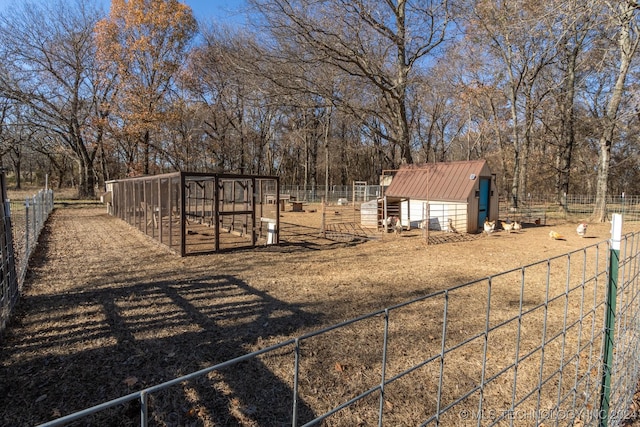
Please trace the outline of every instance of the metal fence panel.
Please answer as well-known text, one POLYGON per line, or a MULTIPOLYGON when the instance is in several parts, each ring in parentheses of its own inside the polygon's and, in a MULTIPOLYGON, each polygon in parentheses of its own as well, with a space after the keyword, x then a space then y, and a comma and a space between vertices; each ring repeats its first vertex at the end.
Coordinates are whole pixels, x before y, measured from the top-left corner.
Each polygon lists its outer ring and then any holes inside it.
POLYGON ((23 285, 30 258, 37 246, 38 239, 48 217, 53 209, 53 190, 43 190, 23 201, 10 201, 6 196, 6 190, 4 190, 4 175, 1 175, 3 192, 2 196, 5 201, 3 213, 0 217, 2 225, 1 251, 2 257, 2 292, 0 298, 0 333, 4 330, 23 285))
MULTIPOLYGON (((436 292, 295 338, 50 422, 42 425, 54 426, 91 416, 96 423, 118 422, 112 409, 131 401, 138 401, 140 407, 139 424, 147 427, 150 417, 160 423, 164 415, 148 405, 149 399, 162 400, 197 381, 197 387, 214 387, 231 375, 230 370, 251 371, 257 394, 269 387, 269 378, 277 378, 280 387, 275 401, 290 408, 290 418, 279 421, 292 425, 462 425, 599 425, 599 402, 602 379, 607 284, 610 278, 608 263, 610 244, 606 241, 560 256, 436 292), (398 419, 394 412, 411 415, 411 419, 398 419), (343 366, 345 354, 349 356, 349 367, 343 366), (472 311, 473 317, 459 314, 472 311), (485 297, 470 299, 471 294, 485 297)), ((640 341, 640 291, 638 281, 640 246, 640 232, 623 236, 620 258, 609 426, 622 425, 635 392, 639 377, 637 352, 640 341)))

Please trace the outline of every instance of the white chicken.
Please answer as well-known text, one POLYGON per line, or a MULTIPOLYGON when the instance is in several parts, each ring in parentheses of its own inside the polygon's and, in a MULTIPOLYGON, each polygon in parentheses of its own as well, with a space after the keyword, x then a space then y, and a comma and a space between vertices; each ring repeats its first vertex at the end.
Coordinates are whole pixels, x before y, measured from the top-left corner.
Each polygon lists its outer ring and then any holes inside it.
POLYGON ((400 234, 402 232, 403 228, 400 218, 397 216, 390 216, 387 218, 382 220, 382 224, 385 229, 388 228, 390 232, 391 231, 392 231, 396 234, 400 234))
POLYGON ((484 225, 484 231, 487 235, 488 237, 495 229, 495 225, 496 221, 489 221, 488 218, 485 218, 484 225))
POLYGON ((578 235, 581 237, 585 237, 587 230, 587 224, 584 222, 583 222, 578 225, 576 230, 578 235))
POLYGON ((518 231, 522 230, 522 224, 520 222, 516 221, 514 221, 513 228, 514 231, 518 231))
POLYGON ((390 216, 382 220, 382 223, 383 227, 387 227, 392 228, 395 226, 397 219, 397 217, 395 216, 390 216))

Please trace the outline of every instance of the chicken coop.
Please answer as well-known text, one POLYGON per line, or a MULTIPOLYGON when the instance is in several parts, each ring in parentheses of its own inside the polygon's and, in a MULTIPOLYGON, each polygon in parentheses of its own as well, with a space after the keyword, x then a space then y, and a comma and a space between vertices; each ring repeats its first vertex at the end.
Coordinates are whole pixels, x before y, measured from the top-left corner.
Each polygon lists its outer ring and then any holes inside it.
POLYGON ((107 212, 121 219, 182 256, 207 253, 279 243, 279 218, 280 214, 279 191, 279 177, 266 176, 177 172, 166 174, 110 181, 102 198, 107 205, 107 212))
POLYGON ((412 228, 421 226, 428 222, 429 230, 450 231, 457 231, 469 233, 481 232, 485 217, 492 221, 498 219, 498 192, 496 187, 495 176, 490 170, 485 160, 432 163, 420 165, 405 165, 398 170, 393 172, 391 181, 379 203, 378 210, 378 219, 381 220, 391 215, 398 215, 403 226, 412 228))

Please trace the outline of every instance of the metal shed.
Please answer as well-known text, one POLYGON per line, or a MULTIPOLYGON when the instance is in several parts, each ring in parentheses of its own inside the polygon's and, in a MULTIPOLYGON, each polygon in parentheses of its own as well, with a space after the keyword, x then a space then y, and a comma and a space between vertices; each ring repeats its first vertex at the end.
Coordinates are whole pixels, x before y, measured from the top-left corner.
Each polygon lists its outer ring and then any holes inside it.
POLYGON ((490 170, 485 160, 431 163, 419 165, 405 165, 397 170, 384 196, 384 205, 399 210, 402 224, 416 227, 428 218, 429 229, 446 231, 452 228, 460 232, 476 233, 482 230, 485 217, 492 221, 498 219, 498 192, 496 187, 495 176, 490 170))
POLYGON ((114 215, 183 256, 193 254, 217 252, 228 249, 245 248, 279 243, 279 222, 280 206, 278 202, 279 188, 279 177, 271 176, 178 172, 174 173, 111 181, 106 184, 107 192, 101 197, 107 204, 108 213, 114 215))

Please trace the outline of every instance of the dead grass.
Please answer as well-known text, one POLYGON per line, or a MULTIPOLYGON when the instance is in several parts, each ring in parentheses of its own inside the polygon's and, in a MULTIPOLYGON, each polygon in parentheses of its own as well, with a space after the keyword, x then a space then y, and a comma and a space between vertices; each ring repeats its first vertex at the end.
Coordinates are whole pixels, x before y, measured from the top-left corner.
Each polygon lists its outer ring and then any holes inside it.
MULTIPOLYGON (((442 371, 444 406, 478 385, 483 366, 484 342, 475 338, 458 349, 454 346, 484 331, 488 282, 482 281, 442 293, 446 289, 584 247, 609 238, 609 224, 592 224, 588 240, 575 235, 573 223, 541 227, 529 226, 519 233, 498 232, 489 237, 472 236, 445 244, 426 245, 419 229, 396 235, 375 233, 375 240, 336 242, 319 238, 320 212, 283 212, 282 246, 209 255, 180 258, 120 221, 106 215, 103 208, 57 209, 46 227, 14 319, 3 338, 0 354, 2 379, 0 418, 6 426, 37 424, 306 333, 433 293, 437 296, 391 310, 387 377, 396 375, 438 353, 442 346, 443 308, 446 300, 448 311, 445 347, 451 349, 442 365, 437 357, 386 389, 385 425, 415 425, 432 415, 437 405, 438 379, 442 371), (551 228, 565 234, 566 240, 549 240, 548 233, 551 228)), ((289 346, 151 396, 152 425, 226 425, 259 426, 290 425, 294 350, 289 346)), ((384 312, 328 333, 302 340, 301 349, 299 419, 308 421, 380 382, 384 312)), ((505 325, 489 337, 484 375, 498 377, 484 390, 486 403, 508 410, 513 394, 513 372, 497 375, 507 367, 519 336, 522 355, 542 343, 541 322, 548 318, 548 337, 561 332, 564 307, 573 316, 581 310, 579 295, 546 304, 547 264, 528 269, 523 308, 532 310, 522 326, 513 320, 520 310, 521 270, 496 278, 491 284, 491 325, 505 325)), ((347 426, 376 424, 378 397, 373 396, 327 419, 326 425, 347 426)), ((139 425, 137 406, 127 405, 84 421, 80 425, 139 425)), ((521 362, 515 394, 520 398, 539 382, 541 362, 539 352, 521 362)), ((548 344, 544 375, 551 375, 560 364, 560 350, 577 353, 577 337, 572 335, 548 344)), ((578 256, 568 278, 566 265, 552 266, 550 291, 563 292, 567 282, 574 282, 581 266, 578 256)), ((556 402, 558 382, 542 387, 542 401, 556 402)), ((451 411, 442 421, 442 425, 461 425, 460 413, 451 411)), ((585 354, 576 370, 586 376, 594 366, 585 354)), ((465 407, 477 408, 477 394, 465 401, 465 407)), ((636 231, 638 223, 625 224, 625 231, 636 231)), ((444 243, 449 236, 433 234, 444 243)))

